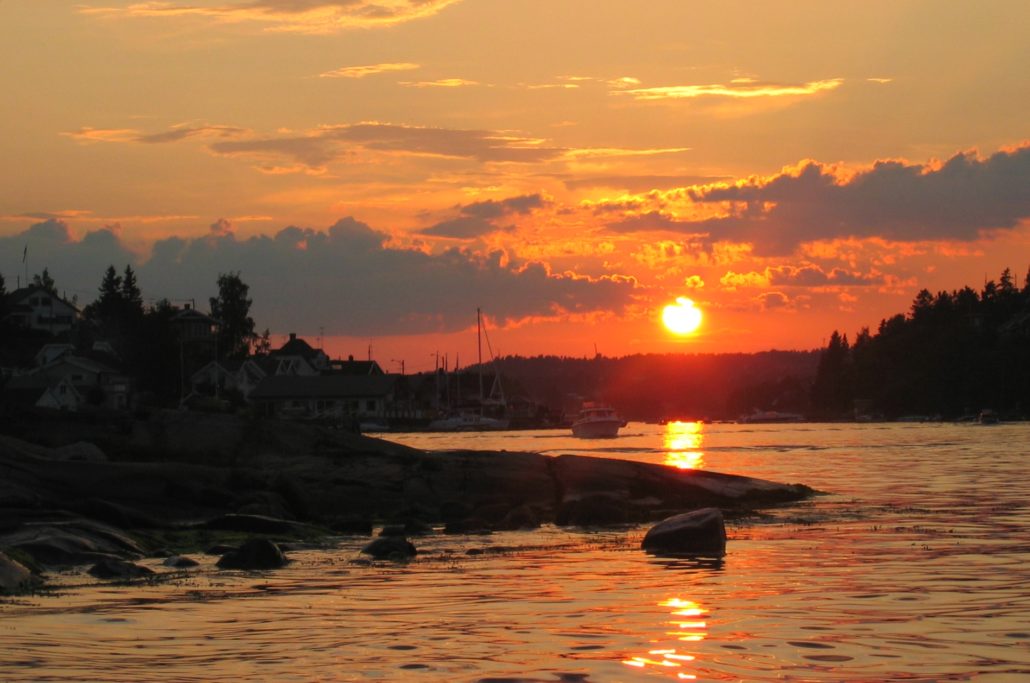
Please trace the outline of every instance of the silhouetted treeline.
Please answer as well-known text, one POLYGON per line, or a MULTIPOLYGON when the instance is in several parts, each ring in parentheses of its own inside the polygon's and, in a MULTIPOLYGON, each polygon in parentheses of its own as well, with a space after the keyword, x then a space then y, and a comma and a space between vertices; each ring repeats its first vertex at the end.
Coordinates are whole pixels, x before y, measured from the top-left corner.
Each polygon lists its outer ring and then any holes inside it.
POLYGON ((516 383, 520 391, 557 412, 576 408, 573 396, 610 403, 625 417, 635 420, 721 418, 733 418, 756 410, 805 411, 808 407, 809 391, 819 357, 818 351, 768 351, 754 354, 648 354, 616 358, 596 357, 591 359, 550 356, 500 358, 497 362, 499 370, 516 383))
POLYGON ((907 315, 900 314, 882 321, 874 335, 865 327, 850 344, 846 335, 834 331, 826 348, 822 351, 812 393, 813 416, 830 418, 860 415, 892 417, 920 415, 954 418, 972 415, 987 407, 1009 417, 1024 416, 1030 404, 1030 272, 1019 290, 1009 269, 1004 269, 998 282, 988 281, 979 293, 971 288, 933 294, 924 289, 917 294, 907 315))

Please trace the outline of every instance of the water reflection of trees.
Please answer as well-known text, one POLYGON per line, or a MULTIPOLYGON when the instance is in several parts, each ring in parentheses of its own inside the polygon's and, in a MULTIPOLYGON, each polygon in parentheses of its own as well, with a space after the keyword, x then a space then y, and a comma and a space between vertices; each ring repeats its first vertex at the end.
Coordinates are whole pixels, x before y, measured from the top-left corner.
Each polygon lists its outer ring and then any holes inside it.
POLYGON ((704 436, 703 423, 699 422, 686 422, 674 421, 666 424, 666 430, 663 436, 663 446, 666 453, 665 458, 665 464, 682 469, 700 469, 704 467, 704 453, 702 449, 704 436))

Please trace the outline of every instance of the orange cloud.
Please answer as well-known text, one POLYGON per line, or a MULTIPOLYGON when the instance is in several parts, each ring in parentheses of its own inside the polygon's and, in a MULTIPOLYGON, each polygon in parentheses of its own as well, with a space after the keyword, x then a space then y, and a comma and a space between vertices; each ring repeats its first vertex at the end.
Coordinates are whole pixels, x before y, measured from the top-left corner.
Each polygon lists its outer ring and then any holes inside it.
POLYGON ((222 23, 251 23, 263 25, 269 30, 319 34, 326 34, 349 29, 387 27, 433 16, 461 0, 287 0, 253 0, 230 2, 226 0, 195 0, 189 4, 166 1, 137 2, 126 7, 86 6, 78 9, 84 14, 116 18, 142 18, 159 19, 196 18, 222 23))
POLYGON ((364 65, 343 67, 330 71, 319 74, 319 78, 338 78, 359 79, 383 73, 412 70, 416 70, 421 68, 419 64, 411 63, 379 63, 381 64, 364 65))
POLYGON ((809 96, 837 89, 844 81, 838 78, 791 85, 753 82, 749 79, 739 79, 727 84, 711 84, 638 88, 615 91, 615 94, 624 94, 643 101, 675 99, 689 99, 703 97, 723 97, 748 99, 752 98, 809 96))

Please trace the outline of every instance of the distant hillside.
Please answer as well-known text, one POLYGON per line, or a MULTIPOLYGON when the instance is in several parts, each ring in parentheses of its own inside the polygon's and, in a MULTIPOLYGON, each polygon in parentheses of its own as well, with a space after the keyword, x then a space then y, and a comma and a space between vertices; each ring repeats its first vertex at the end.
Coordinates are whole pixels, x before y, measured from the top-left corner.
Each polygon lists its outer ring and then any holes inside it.
POLYGON ((570 395, 611 403, 627 418, 641 420, 684 418, 728 418, 757 409, 806 411, 809 392, 819 359, 819 351, 770 351, 754 354, 649 354, 615 358, 598 357, 591 359, 540 356, 529 358, 515 356, 499 359, 496 364, 503 376, 513 381, 517 391, 557 412, 574 408, 570 395))

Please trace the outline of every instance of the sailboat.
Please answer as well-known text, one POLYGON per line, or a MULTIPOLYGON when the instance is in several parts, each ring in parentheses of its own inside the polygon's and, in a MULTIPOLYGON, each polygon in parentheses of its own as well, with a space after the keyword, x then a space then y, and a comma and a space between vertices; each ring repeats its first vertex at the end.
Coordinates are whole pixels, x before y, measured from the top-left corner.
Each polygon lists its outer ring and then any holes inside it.
MULTIPOLYGON (((507 419, 491 417, 484 414, 484 407, 489 402, 497 404, 497 400, 488 401, 484 394, 484 389, 482 369, 482 347, 483 325, 481 309, 477 308, 477 339, 478 361, 477 370, 478 374, 479 394, 478 411, 472 412, 459 410, 451 412, 429 423, 428 427, 429 431, 486 431, 507 429, 509 424, 507 419)), ((494 389, 499 389, 500 397, 499 405, 504 406, 503 390, 500 386, 500 373, 496 373, 491 395, 494 396, 494 389)))

